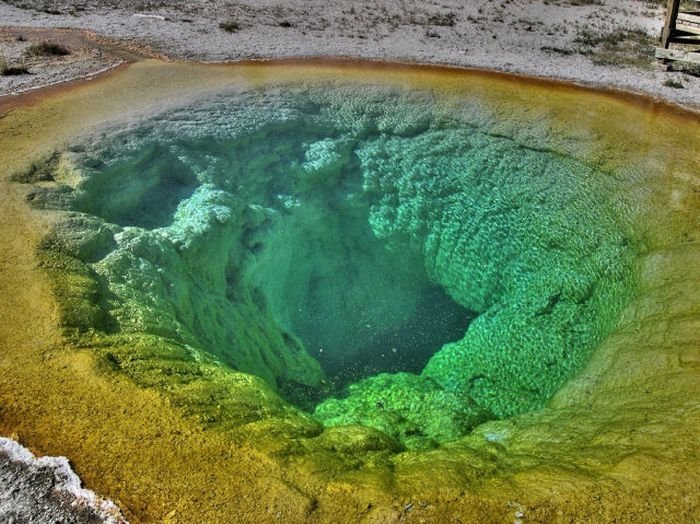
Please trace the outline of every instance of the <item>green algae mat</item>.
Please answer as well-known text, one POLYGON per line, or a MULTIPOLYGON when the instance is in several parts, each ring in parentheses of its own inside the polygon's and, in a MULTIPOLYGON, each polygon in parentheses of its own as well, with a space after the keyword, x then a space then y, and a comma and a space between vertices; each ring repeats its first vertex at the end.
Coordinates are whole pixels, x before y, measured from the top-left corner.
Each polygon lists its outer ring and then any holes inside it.
POLYGON ((6 108, 0 121, 5 218, 0 227, 8 249, 1 266, 4 317, 0 393, 0 429, 40 452, 67 454, 88 486, 116 500, 133 521, 312 522, 569 521, 691 519, 699 509, 697 464, 699 283, 700 123, 697 116, 645 100, 499 75, 454 70, 338 63, 295 63, 204 66, 142 62, 90 84, 40 95, 6 108))

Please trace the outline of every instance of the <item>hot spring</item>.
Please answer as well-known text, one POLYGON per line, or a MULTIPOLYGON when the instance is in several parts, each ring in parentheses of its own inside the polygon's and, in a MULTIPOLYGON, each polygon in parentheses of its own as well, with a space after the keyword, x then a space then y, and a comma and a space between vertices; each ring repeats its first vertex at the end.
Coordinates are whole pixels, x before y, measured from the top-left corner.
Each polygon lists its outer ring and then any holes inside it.
MULTIPOLYGON (((65 349, 50 354, 89 354, 91 374, 165 401, 188 424, 268 455, 305 475, 303 494, 316 491, 314 478, 346 479, 355 489, 386 493, 418 488, 432 468, 445 489, 473 485, 472 497, 489 497, 473 486, 476 478, 536 472, 546 467, 578 468, 589 481, 634 453, 634 439, 588 448, 621 408, 610 405, 610 395, 624 397, 628 387, 643 389, 654 364, 645 369, 642 345, 650 321, 674 308, 653 306, 648 293, 667 277, 656 265, 666 245, 694 245, 698 196, 687 189, 697 177, 697 149, 685 155, 647 138, 660 126, 671 136, 673 113, 652 124, 634 104, 586 92, 589 105, 574 88, 519 84, 506 78, 434 71, 422 76, 388 69, 379 81, 371 68, 357 79, 352 69, 318 69, 307 79, 301 66, 281 66, 269 77, 264 66, 211 69, 202 85, 178 76, 181 65, 144 64, 133 67, 116 102, 98 102, 87 124, 55 123, 56 136, 12 172, 13 185, 50 227, 37 246, 38 266, 50 285, 65 349), (133 108, 126 101, 139 92, 133 108)), ((641 404, 618 427, 638 427, 641 404)), ((683 140, 693 145, 700 137, 695 124, 683 140)), ((552 473, 546 487, 571 473, 552 473)), ((658 335, 655 348, 674 337, 658 335)))

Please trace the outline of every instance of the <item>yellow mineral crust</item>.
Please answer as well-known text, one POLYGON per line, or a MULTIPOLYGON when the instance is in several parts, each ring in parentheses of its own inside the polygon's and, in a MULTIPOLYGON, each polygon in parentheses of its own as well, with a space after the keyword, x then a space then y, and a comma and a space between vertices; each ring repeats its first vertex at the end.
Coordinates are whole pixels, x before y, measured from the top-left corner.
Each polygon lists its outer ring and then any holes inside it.
POLYGON ((700 418, 700 118, 647 99, 501 75, 444 69, 353 63, 296 62, 210 66, 145 61, 89 82, 0 102, 0 420, 0 433, 14 436, 36 453, 66 455, 87 487, 117 502, 132 522, 639 522, 692 522, 700 513, 700 458, 697 443, 700 418), (625 309, 618 327, 599 347, 582 373, 565 385, 545 409, 505 421, 486 423, 466 438, 428 452, 372 451, 371 441, 383 438, 360 428, 331 428, 316 438, 293 440, 265 421, 250 425, 250 434, 260 437, 255 446, 244 435, 208 426, 156 389, 141 388, 122 375, 104 369, 89 348, 71 348, 61 335, 49 278, 37 267, 36 246, 59 212, 33 211, 25 201, 26 188, 10 181, 11 175, 106 123, 125 123, 189 99, 232 86, 281 85, 311 80, 384 84, 435 90, 445 95, 445 103, 478 103, 492 111, 491 128, 531 143, 544 136, 563 151, 623 177, 645 176, 654 186, 637 188, 646 198, 639 228, 650 242, 638 263, 640 290, 625 309))

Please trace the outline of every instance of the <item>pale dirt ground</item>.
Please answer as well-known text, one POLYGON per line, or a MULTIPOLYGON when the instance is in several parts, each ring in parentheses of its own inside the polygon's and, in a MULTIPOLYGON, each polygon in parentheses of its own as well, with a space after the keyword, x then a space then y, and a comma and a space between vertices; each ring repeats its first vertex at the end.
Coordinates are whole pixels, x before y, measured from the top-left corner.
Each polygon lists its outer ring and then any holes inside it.
MULTIPOLYGON (((335 56, 436 63, 490 69, 572 81, 583 84, 632 90, 697 108, 700 103, 700 78, 667 70, 653 60, 653 48, 661 32, 664 9, 659 0, 447 0, 351 0, 347 1, 305 0, 294 2, 275 0, 140 0, 136 1, 116 0, 12 0, 0 3, 0 26, 85 29, 147 53, 188 60, 221 61, 309 56, 335 56), (219 26, 231 22, 236 29, 230 33, 219 26), (674 88, 663 84, 671 78, 681 86, 674 88)), ((115 57, 86 40, 67 44, 76 54, 47 60, 26 62, 32 75, 0 78, 0 94, 6 94, 53 82, 85 76, 115 64, 115 57)), ((27 42, 16 41, 21 32, 0 32, 0 50, 9 62, 22 62, 25 47, 44 37, 27 32, 27 42)))
MULTIPOLYGON (((601 5, 580 0, 484 0, 472 1, 358 0, 352 1, 304 0, 292 3, 275 0, 246 1, 122 0, 89 1, 15 0, 0 3, 0 60, 26 66, 31 74, 0 77, 0 95, 10 95, 54 83, 88 77, 143 54, 202 61, 223 61, 312 56, 336 56, 434 63, 491 69, 639 92, 695 108, 700 107, 700 78, 683 73, 666 71, 649 56, 661 29, 663 10, 657 3, 640 0, 602 0, 601 5), (59 42, 72 52, 66 57, 29 58, 24 55, 29 44, 47 40, 59 42), (611 51, 595 41, 609 34, 619 38, 648 33, 640 48, 628 49, 630 41, 611 51), (85 29, 89 34, 55 30, 63 28, 85 29), (232 33, 221 28, 220 24, 229 22, 236 28, 232 33), (116 40, 127 52, 106 43, 104 39, 116 40), (673 88, 663 84, 671 78, 683 87, 673 88)), ((15 522, 64 521, 70 513, 65 491, 58 499, 54 487, 67 470, 45 468, 37 475, 35 459, 25 457, 25 464, 6 452, 0 452, 0 474, 5 490, 0 490, 0 514, 15 522)), ((95 521, 96 513, 75 513, 75 522, 95 521)))

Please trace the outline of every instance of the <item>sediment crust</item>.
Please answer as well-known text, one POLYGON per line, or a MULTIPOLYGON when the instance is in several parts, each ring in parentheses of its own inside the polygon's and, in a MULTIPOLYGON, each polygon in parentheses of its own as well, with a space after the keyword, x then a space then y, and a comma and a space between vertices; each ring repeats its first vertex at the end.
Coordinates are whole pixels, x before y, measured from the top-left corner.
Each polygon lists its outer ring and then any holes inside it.
POLYGON ((71 468, 67 458, 46 456, 36 457, 27 449, 14 440, 0 437, 0 505, 0 519, 4 522, 29 522, 38 523, 61 522, 67 524, 85 524, 101 522, 108 524, 126 524, 126 520, 114 503, 98 496, 93 492, 81 487, 81 481, 71 468))

